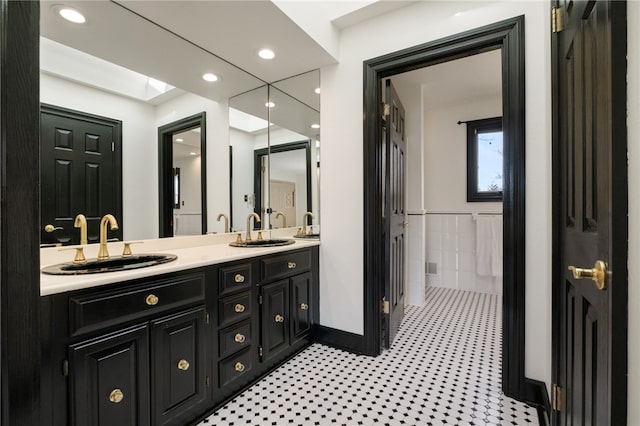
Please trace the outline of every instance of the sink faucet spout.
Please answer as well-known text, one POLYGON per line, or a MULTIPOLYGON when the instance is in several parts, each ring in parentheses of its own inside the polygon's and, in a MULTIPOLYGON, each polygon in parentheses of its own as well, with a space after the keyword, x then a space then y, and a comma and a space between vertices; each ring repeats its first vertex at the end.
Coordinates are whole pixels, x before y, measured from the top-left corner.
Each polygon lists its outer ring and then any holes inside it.
POLYGON ((119 228, 117 221, 114 216, 110 214, 107 214, 102 217, 100 224, 100 245, 98 254, 97 259, 109 259, 109 254, 107 248, 107 225, 109 225, 109 229, 114 230, 118 230, 119 228))
POLYGON ((250 241, 252 240, 251 235, 251 218, 254 218, 254 223, 260 223, 261 221, 260 217, 257 213, 253 212, 253 213, 249 214, 247 218, 246 231, 246 241, 250 241))

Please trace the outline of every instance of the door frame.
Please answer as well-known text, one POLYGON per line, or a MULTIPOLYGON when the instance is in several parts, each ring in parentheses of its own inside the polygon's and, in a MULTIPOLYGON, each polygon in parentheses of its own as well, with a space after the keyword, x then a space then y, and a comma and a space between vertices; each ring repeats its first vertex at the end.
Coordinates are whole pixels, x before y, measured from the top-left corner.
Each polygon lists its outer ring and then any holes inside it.
POLYGON ((404 72, 497 49, 502 49, 503 113, 503 132, 510 142, 504 148, 505 162, 503 202, 504 239, 502 377, 502 387, 505 394, 516 399, 529 401, 536 404, 544 404, 545 384, 525 378, 525 110, 524 15, 499 22, 369 60, 364 62, 364 144, 364 302, 365 312, 363 352, 375 356, 380 354, 381 323, 380 304, 383 295, 384 271, 388 261, 378 262, 384 258, 382 217, 383 193, 383 150, 381 126, 382 114, 382 79, 404 72))
POLYGON ((173 237, 173 150, 172 141, 173 134, 200 126, 201 170, 201 228, 203 235, 207 233, 207 213, 206 184, 207 180, 206 169, 206 111, 169 123, 158 128, 158 145, 159 197, 159 238, 173 237))

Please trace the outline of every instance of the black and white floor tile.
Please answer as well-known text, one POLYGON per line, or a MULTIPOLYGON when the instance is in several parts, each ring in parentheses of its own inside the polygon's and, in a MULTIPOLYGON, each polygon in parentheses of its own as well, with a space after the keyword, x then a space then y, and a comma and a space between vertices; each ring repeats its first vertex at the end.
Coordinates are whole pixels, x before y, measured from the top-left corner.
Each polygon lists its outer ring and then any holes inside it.
POLYGON ((312 345, 258 383, 234 399, 204 421, 198 426, 275 425, 433 425, 538 425, 536 409, 502 395, 500 388, 501 354, 501 303, 500 296, 433 287, 428 290, 427 303, 422 307, 408 306, 402 325, 390 350, 377 357, 360 356, 318 344, 312 345))

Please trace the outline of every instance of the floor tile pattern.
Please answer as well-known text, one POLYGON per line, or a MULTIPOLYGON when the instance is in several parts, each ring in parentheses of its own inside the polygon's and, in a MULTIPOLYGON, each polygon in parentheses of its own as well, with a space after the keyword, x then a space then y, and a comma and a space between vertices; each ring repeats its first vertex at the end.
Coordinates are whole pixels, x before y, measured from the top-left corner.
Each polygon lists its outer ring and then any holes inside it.
POLYGON ((500 391, 501 347, 501 298, 495 295, 433 287, 428 290, 425 306, 407 306, 402 325, 390 350, 375 358, 357 355, 318 344, 312 345, 258 383, 231 401, 198 426, 274 425, 438 425, 538 425, 537 410, 504 396, 500 391))

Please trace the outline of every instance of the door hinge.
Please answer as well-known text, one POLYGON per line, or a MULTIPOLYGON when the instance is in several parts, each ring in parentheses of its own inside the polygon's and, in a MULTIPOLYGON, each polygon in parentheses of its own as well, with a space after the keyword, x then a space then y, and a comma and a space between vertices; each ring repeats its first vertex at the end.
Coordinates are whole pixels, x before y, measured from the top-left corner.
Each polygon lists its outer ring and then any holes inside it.
POLYGON ((259 304, 263 304, 263 297, 261 294, 259 297, 259 304))
POLYGON ((207 376, 205 376, 205 387, 208 388, 210 387, 210 378, 207 376))
POLYGON ((67 377, 69 374, 69 364, 68 360, 64 360, 62 364, 62 373, 64 377, 67 377))
POLYGON ((112 141, 111 146, 111 151, 114 152, 115 152, 115 143, 116 142, 112 141))
POLYGON ((263 356, 263 350, 262 346, 259 346, 258 350, 260 358, 261 357, 263 356))
POLYGON ((564 13, 562 7, 552 7, 551 14, 551 21, 552 33, 556 33, 561 32, 564 28, 564 13))
POLYGON ((205 324, 208 325, 210 324, 210 316, 208 312, 205 312, 205 316, 204 321, 205 319, 205 324))
POLYGON ((552 389, 551 401, 552 409, 559 412, 562 411, 563 393, 562 389, 559 385, 553 384, 552 389))
POLYGON ((391 313, 390 312, 390 310, 389 301, 385 300, 387 299, 383 297, 383 298, 381 301, 381 309, 382 313, 387 314, 391 313))

